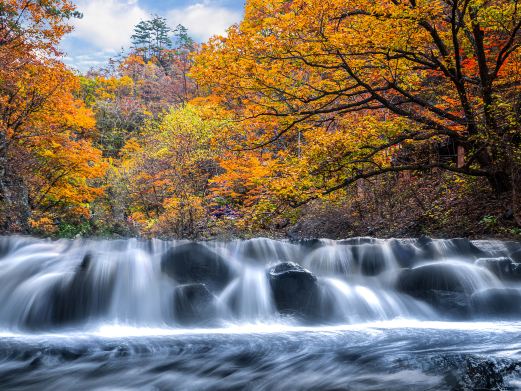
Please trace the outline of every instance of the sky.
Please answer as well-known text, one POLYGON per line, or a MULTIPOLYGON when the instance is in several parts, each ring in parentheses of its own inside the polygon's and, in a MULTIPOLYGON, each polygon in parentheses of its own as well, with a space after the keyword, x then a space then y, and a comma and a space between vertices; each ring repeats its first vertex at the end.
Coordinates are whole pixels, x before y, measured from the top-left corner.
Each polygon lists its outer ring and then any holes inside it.
POLYGON ((76 29, 62 41, 61 47, 65 55, 65 63, 83 72, 93 68, 105 65, 110 57, 114 57, 124 49, 128 49, 130 45, 130 38, 134 27, 139 21, 150 19, 151 15, 157 14, 166 18, 172 28, 180 24, 188 28, 190 36, 201 43, 216 34, 224 34, 228 26, 240 21, 243 13, 244 0, 75 0, 78 10, 83 13, 83 18, 72 21, 76 29))

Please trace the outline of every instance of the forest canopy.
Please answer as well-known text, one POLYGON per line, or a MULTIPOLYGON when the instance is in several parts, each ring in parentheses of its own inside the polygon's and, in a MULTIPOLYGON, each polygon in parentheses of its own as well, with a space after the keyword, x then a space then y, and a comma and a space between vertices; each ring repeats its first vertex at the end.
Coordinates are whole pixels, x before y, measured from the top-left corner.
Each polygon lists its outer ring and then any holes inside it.
POLYGON ((225 36, 216 36, 203 43, 196 42, 184 26, 171 27, 162 15, 154 15, 135 26, 130 49, 104 67, 81 74, 66 67, 58 45, 62 37, 71 31, 71 18, 82 17, 72 2, 64 0, 6 0, 0 7, 0 213, 2 231, 65 236, 86 235, 184 237, 194 238, 260 234, 297 236, 394 235, 494 235, 514 237, 521 234, 521 12, 518 0, 393 0, 348 2, 336 0, 247 0, 243 21, 229 28, 225 36))

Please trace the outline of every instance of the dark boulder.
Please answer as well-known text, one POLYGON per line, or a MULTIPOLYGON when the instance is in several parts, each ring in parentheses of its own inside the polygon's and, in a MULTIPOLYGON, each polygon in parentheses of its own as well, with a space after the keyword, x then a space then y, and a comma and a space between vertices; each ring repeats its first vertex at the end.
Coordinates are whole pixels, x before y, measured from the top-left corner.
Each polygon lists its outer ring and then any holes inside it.
POLYGON ((513 260, 514 262, 521 263, 521 249, 519 249, 511 252, 510 256, 513 260))
POLYGON ((312 238, 314 239, 307 238, 303 238, 305 239, 294 239, 290 240, 290 243, 301 247, 306 251, 312 251, 318 248, 323 247, 327 245, 327 242, 320 239, 312 238))
POLYGON ((304 318, 311 318, 317 315, 317 310, 320 300, 320 292, 316 277, 312 273, 295 263, 291 262, 283 262, 268 269, 268 276, 274 299, 278 311, 283 314, 288 314, 304 318))
POLYGON ((433 263, 420 266, 410 269, 403 270, 398 279, 397 284, 397 288, 403 292, 414 295, 417 295, 426 290, 436 290, 456 292, 465 292, 467 287, 465 283, 462 275, 465 271, 454 265, 440 262, 441 263, 433 263))
POLYGON ((456 255, 471 256, 482 256, 484 252, 480 249, 469 240, 465 238, 456 238, 448 240, 449 251, 452 251, 452 254, 456 255))
POLYGON ((363 275, 372 276, 378 275, 386 269, 387 262, 386 255, 384 251, 384 247, 380 244, 363 244, 359 245, 355 245, 351 246, 351 252, 355 263, 359 265, 360 271, 363 275))
POLYGON ((46 297, 41 299, 48 304, 42 308, 43 302, 28 313, 25 323, 26 327, 34 329, 50 326, 70 326, 101 317, 108 312, 113 291, 115 276, 114 270, 99 274, 95 270, 95 261, 92 254, 86 254, 72 276, 59 281, 47 291, 46 297))
POLYGON ((377 239, 370 237, 353 237, 355 238, 350 238, 337 241, 337 244, 342 245, 353 245, 372 244, 378 242, 378 239, 377 239))
POLYGON ((473 292, 473 286, 475 282, 469 274, 474 271, 468 269, 469 265, 459 265, 444 263, 443 262, 424 265, 402 271, 397 281, 397 289, 415 298, 425 301, 436 309, 441 313, 453 317, 467 317, 470 313, 470 296, 473 292))
POLYGON ((497 258, 480 258, 474 263, 478 266, 484 267, 490 271, 501 279, 508 280, 521 280, 521 263, 514 262, 511 258, 505 257, 501 257, 497 258))
POLYGON ((88 318, 99 317, 108 311, 113 291, 115 276, 114 272, 103 275, 102 279, 94 273, 94 260, 92 254, 86 254, 71 280, 66 284, 62 285, 55 290, 54 303, 53 319, 56 324, 71 323, 81 322, 88 318))
POLYGON ((426 290, 418 293, 414 297, 425 302, 435 309, 440 315, 450 319, 466 319, 470 317, 471 313, 470 295, 463 292, 454 292, 443 290, 426 290))
POLYGON ((295 243, 279 241, 265 238, 256 238, 244 241, 240 243, 239 250, 240 255, 245 258, 266 263, 272 262, 274 260, 288 261, 289 260, 300 256, 302 248, 295 243))
POLYGON ((209 322, 216 317, 217 310, 216 305, 216 298, 208 289, 205 284, 197 283, 178 286, 174 292, 174 315, 177 322, 184 325, 195 325, 209 322))
POLYGON ((423 259, 433 259, 447 257, 472 258, 483 256, 484 252, 477 247, 469 240, 465 238, 460 238, 441 240, 442 239, 436 240, 426 237, 421 237, 416 242, 417 247, 421 250, 423 259))
POLYGON ((392 253, 394 257, 398 264, 402 267, 412 267, 418 259, 417 255, 417 251, 415 247, 413 242, 409 240, 391 239, 389 242, 389 246, 392 253))
POLYGON ((493 317, 497 316, 506 317, 521 317, 521 290, 510 288, 491 288, 474 293, 471 297, 471 304, 474 315, 493 317))
POLYGON ((202 244, 194 243, 189 243, 169 249, 162 257, 161 262, 161 268, 163 272, 181 284, 198 283, 206 284, 210 290, 220 290, 226 286, 233 277, 233 273, 225 260, 220 256, 202 244))
POLYGON ((397 285, 398 289, 406 293, 419 292, 430 289, 454 292, 458 292, 473 293, 475 288, 481 284, 493 283, 494 278, 489 272, 473 265, 461 262, 438 262, 427 264, 404 270, 398 278, 397 285))

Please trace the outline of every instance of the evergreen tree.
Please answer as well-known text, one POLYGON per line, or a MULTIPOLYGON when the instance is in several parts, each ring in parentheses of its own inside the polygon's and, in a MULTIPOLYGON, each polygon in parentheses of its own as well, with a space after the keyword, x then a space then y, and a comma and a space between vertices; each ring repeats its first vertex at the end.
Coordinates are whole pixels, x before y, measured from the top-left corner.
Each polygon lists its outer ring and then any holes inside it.
POLYGON ((174 43, 177 50, 183 50, 192 51, 194 46, 194 42, 192 38, 188 34, 188 29, 180 24, 173 30, 174 39, 174 43))
POLYGON ((165 18, 156 15, 151 20, 139 22, 134 29, 134 33, 131 38, 132 40, 132 49, 143 57, 145 61, 149 61, 153 57, 160 59, 164 50, 168 49, 172 46, 172 42, 169 36, 172 30, 168 26, 165 18))

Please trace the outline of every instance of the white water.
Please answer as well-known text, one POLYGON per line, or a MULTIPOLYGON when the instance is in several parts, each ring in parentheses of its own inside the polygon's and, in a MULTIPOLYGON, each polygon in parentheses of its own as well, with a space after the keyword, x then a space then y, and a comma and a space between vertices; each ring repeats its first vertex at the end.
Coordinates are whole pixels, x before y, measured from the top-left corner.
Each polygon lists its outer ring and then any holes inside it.
MULTIPOLYGON (((188 286, 185 275, 169 275, 162 266, 162 258, 187 242, 125 240, 117 241, 74 240, 46 241, 29 238, 13 237, 0 239, 0 390, 57 390, 73 388, 95 390, 331 390, 513 390, 521 388, 521 298, 520 245, 515 243, 411 240, 379 240, 364 238, 341 241, 279 242, 266 239, 202 244, 222 259, 229 273, 225 284, 208 284, 208 290, 183 291, 187 300, 183 308, 193 310, 203 308, 204 322, 182 322, 175 304, 174 295, 188 286), (294 261, 315 274, 316 280, 300 268, 282 283, 283 299, 304 296, 312 300, 302 307, 308 316, 282 312, 271 267, 281 261, 294 261), (483 266, 509 256, 502 261, 500 271, 483 266), (195 301, 203 291, 212 301, 195 301), (301 284, 292 284, 303 277, 301 284)), ((206 274, 198 274, 200 265, 194 260, 195 275, 204 279, 206 274)))
MULTIPOLYGON (((508 256, 519 247, 498 242, 476 242, 473 251, 480 254, 472 254, 465 250, 471 244, 454 241, 433 241, 425 245, 419 241, 362 239, 337 242, 328 240, 297 243, 259 239, 246 241, 212 242, 204 244, 224 260, 232 275, 225 288, 215 290, 215 311, 210 322, 214 328, 232 324, 282 324, 299 325, 301 320, 277 311, 267 272, 270 266, 280 261, 294 261, 314 273, 319 289, 313 324, 349 324, 405 318, 423 320, 444 320, 443 315, 427 301, 411 296, 396 288, 396 281, 406 266, 413 271, 420 266, 435 264, 447 269, 450 281, 456 280, 468 297, 478 291, 493 288, 518 287, 515 281, 503 281, 488 270, 475 264, 476 258, 508 256)), ((25 329, 46 330, 64 326, 90 330, 104 324, 117 324, 135 327, 179 328, 172 302, 173 292, 182 284, 161 271, 161 258, 168 250, 188 242, 124 240, 113 241, 73 240, 48 241, 21 237, 2 238, 3 256, 0 261, 0 328, 8 330, 25 329), (90 262, 83 261, 87 255, 90 262)), ((434 281, 437 290, 441 282, 434 281)))

